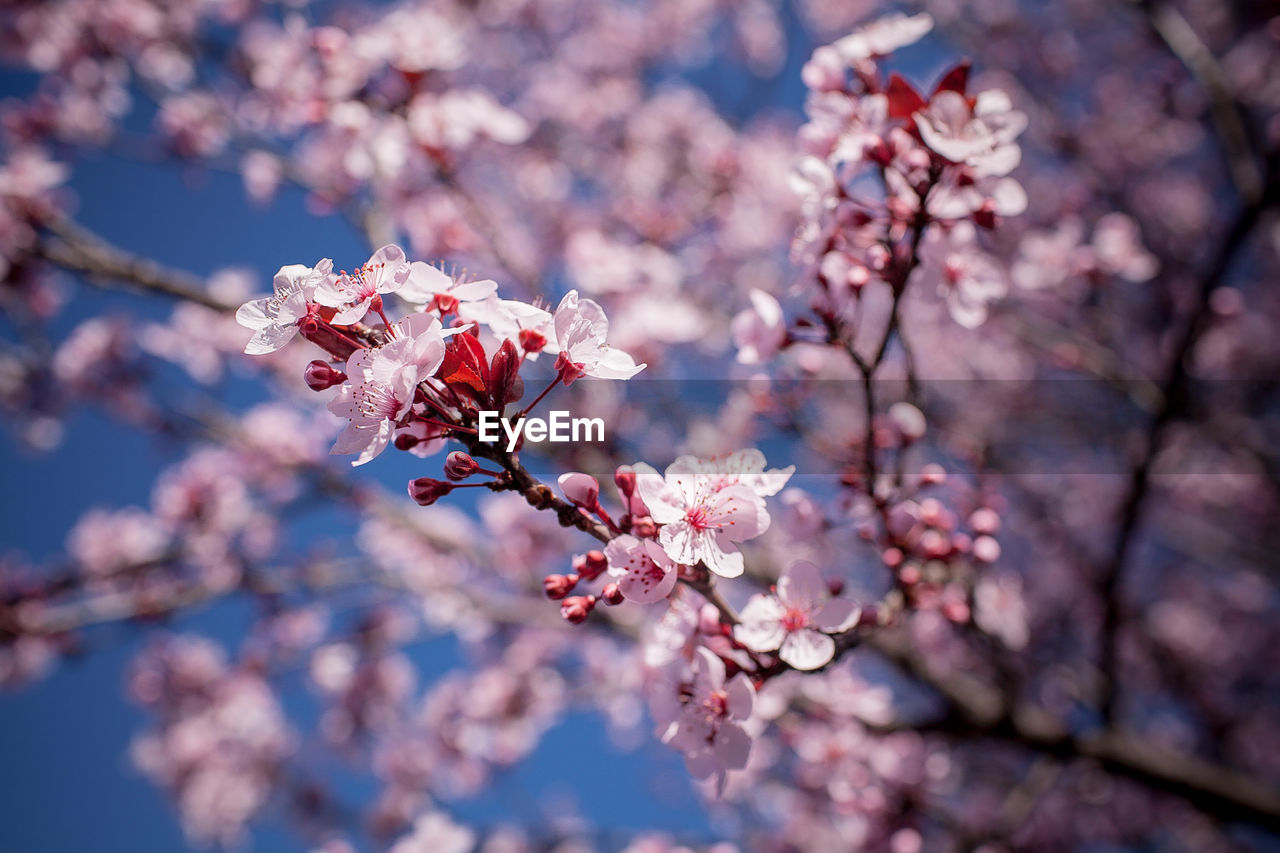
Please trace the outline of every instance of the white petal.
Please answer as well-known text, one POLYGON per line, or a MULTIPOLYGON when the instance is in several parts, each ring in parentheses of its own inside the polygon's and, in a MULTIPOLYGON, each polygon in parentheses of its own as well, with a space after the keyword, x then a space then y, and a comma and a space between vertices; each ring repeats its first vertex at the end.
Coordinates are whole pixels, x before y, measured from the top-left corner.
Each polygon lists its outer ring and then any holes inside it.
POLYGON ((835 647, 834 640, 830 637, 813 630, 801 629, 790 634, 782 644, 778 655, 783 661, 798 670, 816 670, 829 662, 834 655, 835 647))

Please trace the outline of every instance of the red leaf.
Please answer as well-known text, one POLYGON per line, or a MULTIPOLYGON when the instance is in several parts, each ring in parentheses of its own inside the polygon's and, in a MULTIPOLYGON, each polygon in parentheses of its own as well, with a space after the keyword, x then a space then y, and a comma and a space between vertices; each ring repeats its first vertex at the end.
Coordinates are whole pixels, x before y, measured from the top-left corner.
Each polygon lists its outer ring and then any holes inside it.
POLYGON ((501 411, 506 404, 518 400, 523 392, 523 382, 519 375, 521 360, 518 350, 511 339, 506 339, 493 358, 490 369, 491 382, 490 397, 494 409, 501 411))
POLYGON ((964 60, 948 71, 941 79, 934 90, 934 94, 944 91, 952 91, 964 95, 971 66, 969 60, 964 60))
POLYGON ((889 106, 889 117, 894 118, 905 119, 910 117, 913 113, 925 108, 928 104, 902 76, 895 72, 891 75, 886 92, 889 106))
POLYGON ((489 368, 483 347, 477 339, 467 334, 459 334, 451 337, 446 347, 444 359, 438 372, 439 377, 447 384, 455 390, 466 394, 480 402, 487 390, 489 382, 489 368))

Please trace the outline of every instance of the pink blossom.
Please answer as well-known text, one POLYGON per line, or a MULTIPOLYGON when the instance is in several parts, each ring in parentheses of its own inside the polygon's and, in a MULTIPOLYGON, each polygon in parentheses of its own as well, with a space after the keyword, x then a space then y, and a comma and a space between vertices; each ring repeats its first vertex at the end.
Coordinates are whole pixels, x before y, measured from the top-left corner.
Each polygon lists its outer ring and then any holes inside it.
POLYGON ((900 48, 916 42, 933 28, 932 16, 923 13, 909 16, 901 13, 896 13, 881 18, 836 41, 832 46, 847 64, 887 55, 900 48))
POLYGON ((659 545, 651 539, 642 540, 625 533, 607 544, 604 551, 609 563, 609 576, 617 578, 623 596, 629 600, 644 604, 667 598, 677 581, 677 566, 659 545))
POLYGON ((427 306, 428 310, 437 309, 443 314, 451 313, 457 310, 458 303, 482 300, 492 295, 497 289, 497 283, 491 280, 469 281, 446 274, 437 267, 418 261, 410 264, 410 275, 397 293, 399 297, 411 303, 427 306))
MULTIPOLYGON (((676 684, 662 683, 658 685, 653 709, 662 741, 683 752, 690 773, 700 779, 715 778, 718 794, 723 793, 727 771, 745 768, 753 741, 742 725, 752 717, 755 703, 755 690, 747 676, 742 672, 727 680, 724 662, 706 647, 698 647, 687 675, 678 678, 676 684)), ((683 669, 683 661, 675 665, 683 669)))
POLYGON ((430 811, 415 819, 412 832, 398 840, 390 849, 390 853, 468 853, 475 847, 476 835, 470 829, 455 823, 444 812, 430 811))
POLYGON ((630 355, 605 343, 609 328, 609 324, 602 308, 591 299, 580 299, 576 290, 571 290, 563 298, 554 315, 555 336, 560 353, 560 361, 576 374, 609 379, 628 379, 644 368, 645 364, 637 365, 630 355))
POLYGON ((377 250, 366 263, 352 273, 325 280, 316 288, 315 299, 319 304, 339 309, 332 322, 339 325, 347 325, 360 321, 381 295, 397 291, 409 278, 412 269, 400 247, 389 244, 377 250))
POLYGON ((239 324, 253 330, 254 334, 243 351, 248 354, 264 354, 278 350, 291 340, 297 332, 297 322, 307 315, 307 304, 314 299, 317 288, 332 277, 332 260, 325 258, 312 267, 297 264, 282 266, 273 279, 274 295, 245 303, 237 310, 236 319, 239 324))
POLYGON ((757 364, 768 360, 780 349, 786 339, 786 326, 781 306, 773 296, 761 290, 752 288, 749 295, 753 307, 739 313, 733 320, 731 328, 735 344, 738 348, 737 361, 744 364, 757 364))
POLYGON ((1007 280, 1003 269, 978 245, 974 225, 963 220, 948 230, 930 229, 921 248, 922 264, 917 274, 922 283, 932 283, 945 299, 952 318, 963 327, 975 328, 984 322, 988 313, 988 303, 1005 296, 1007 289, 1007 280))
POLYGON ((334 454, 359 453, 352 465, 361 465, 375 457, 385 449, 400 420, 408 413, 414 401, 417 385, 437 370, 444 358, 444 338, 457 333, 460 329, 443 330, 437 319, 415 313, 391 327, 397 336, 384 345, 357 350, 347 359, 348 380, 328 407, 335 415, 348 418, 350 422, 331 450, 334 454))
POLYGON ((915 114, 916 125, 925 144, 934 152, 949 161, 970 167, 973 177, 1003 176, 1008 174, 1020 163, 1021 151, 1015 140, 1027 125, 1027 115, 1014 109, 1008 95, 1000 90, 987 90, 978 94, 972 106, 963 94, 949 89, 935 93, 925 110, 915 114))
POLYGON ((816 566, 806 561, 794 563, 779 579, 775 594, 755 594, 741 612, 741 623, 734 628, 735 637, 754 652, 771 652, 777 650, 780 658, 795 669, 812 670, 820 668, 830 662, 835 653, 835 641, 825 633, 846 630, 857 618, 860 610, 850 601, 832 598, 816 566))
POLYGON ((559 476, 558 484, 568 500, 577 505, 590 510, 598 505, 599 487, 598 481, 589 475, 578 472, 570 472, 559 476))
POLYGON ((1092 242, 1093 252, 1099 267, 1126 280, 1136 282, 1147 281, 1155 275, 1159 267, 1157 259, 1142 246, 1141 235, 1135 222, 1123 213, 1109 213, 1100 218, 1095 226, 1092 242))
POLYGON ((665 477, 643 462, 636 465, 637 488, 654 521, 662 525, 658 538, 667 555, 678 564, 693 565, 702 562, 713 572, 724 577, 737 577, 744 571, 743 558, 733 544, 755 537, 768 529, 770 519, 762 498, 748 484, 736 483, 722 487, 723 478, 707 470, 708 462, 684 455, 667 467, 665 477))

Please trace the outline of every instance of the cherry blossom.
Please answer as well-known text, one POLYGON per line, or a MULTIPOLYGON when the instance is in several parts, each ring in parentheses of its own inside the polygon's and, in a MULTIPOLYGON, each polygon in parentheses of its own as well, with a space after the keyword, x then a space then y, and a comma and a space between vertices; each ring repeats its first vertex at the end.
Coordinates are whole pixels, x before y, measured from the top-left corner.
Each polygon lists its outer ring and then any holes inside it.
POLYGON ((909 16, 899 13, 885 16, 838 40, 831 46, 845 62, 852 63, 862 60, 885 56, 902 47, 915 43, 933 28, 932 16, 923 13, 909 16))
POLYGON ((851 601, 831 597, 816 565, 802 560, 790 566, 778 580, 775 594, 755 594, 741 612, 741 623, 734 628, 734 636, 748 648, 756 652, 777 652, 781 660, 799 670, 820 669, 831 661, 835 652, 835 642, 828 634, 845 630, 857 619, 860 611, 851 601))
POLYGON ((365 464, 385 450, 398 425, 413 405, 418 384, 435 372, 444 360, 446 337, 459 333, 461 329, 443 330, 438 320, 421 315, 411 315, 395 325, 397 336, 385 345, 357 350, 349 358, 346 369, 348 380, 328 407, 336 416, 349 418, 349 423, 333 447, 333 454, 359 454, 353 465, 365 464))
POLYGON ((332 260, 323 258, 313 268, 298 264, 282 266, 273 279, 274 295, 244 303, 235 314, 239 324, 255 331, 245 348, 244 353, 256 355, 273 352, 280 349, 297 334, 299 321, 308 315, 308 303, 314 299, 318 287, 328 282, 332 275, 332 260))
POLYGON ((339 309, 333 318, 333 323, 343 325, 359 322, 370 309, 380 305, 380 296, 397 291, 409 279, 412 270, 401 247, 393 245, 386 245, 374 252, 366 263, 351 273, 344 273, 332 279, 325 279, 315 290, 315 300, 319 304, 339 309))
POLYGON ((662 741, 683 752, 690 772, 696 779, 714 779, 718 795, 723 793, 728 771, 746 767, 753 739, 742 726, 753 716, 756 695, 750 680, 742 672, 727 680, 725 664, 716 654, 704 647, 698 647, 688 668, 681 660, 674 664, 677 671, 684 673, 675 679, 675 685, 664 681, 657 685, 652 707, 662 741))
POLYGON ((555 339, 559 349, 558 364, 564 368, 566 384, 581 375, 610 379, 628 379, 644 368, 645 364, 637 364, 629 354, 605 344, 610 324, 602 308, 591 299, 580 299, 576 290, 571 290, 562 299, 554 314, 555 339))
POLYGON ((1006 273, 977 243, 977 231, 970 222, 960 222, 947 231, 933 230, 927 235, 920 252, 923 263, 918 274, 919 283, 931 285, 943 296, 953 319, 962 326, 974 328, 982 324, 987 316, 989 303, 1004 296, 1008 288, 1006 273))
POLYGON ((446 274, 439 268, 420 261, 410 263, 410 274, 401 288, 395 293, 407 302, 425 306, 427 310, 438 310, 442 315, 458 311, 459 303, 483 300, 492 295, 499 288, 494 280, 469 281, 446 274))
POLYGON ((627 533, 610 541, 604 551, 609 563, 608 575, 617 579, 624 598, 643 604, 647 604, 666 598, 674 587, 677 579, 677 566, 659 544, 650 539, 641 540, 627 533))
POLYGON ((634 466, 638 491, 648 508, 652 519, 660 525, 659 541, 667 555, 678 564, 693 565, 702 562, 713 572, 728 579, 741 575, 744 569, 743 558, 733 544, 753 538, 768 530, 770 518, 763 500, 751 486, 734 481, 728 484, 720 472, 706 466, 715 464, 692 457, 681 457, 667 467, 665 477, 644 462, 634 466))
POLYGON ((749 294, 752 307, 739 313, 733 320, 732 329, 735 344, 738 348, 737 359, 742 364, 756 364, 767 361, 777 353, 786 339, 786 327, 781 306, 774 297, 758 289, 752 289, 749 294))

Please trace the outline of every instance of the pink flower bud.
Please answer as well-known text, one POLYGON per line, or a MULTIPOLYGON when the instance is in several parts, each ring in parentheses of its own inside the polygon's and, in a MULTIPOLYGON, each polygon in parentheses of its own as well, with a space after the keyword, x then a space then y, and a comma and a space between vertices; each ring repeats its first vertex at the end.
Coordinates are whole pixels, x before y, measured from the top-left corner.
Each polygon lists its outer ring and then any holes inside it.
POLYGON ((614 475, 614 482, 620 493, 625 498, 629 498, 635 492, 636 486, 636 477, 634 469, 630 466, 624 465, 617 468, 614 475))
POLYGON ((657 528, 651 517, 647 516, 642 516, 633 520, 632 529, 633 534, 640 538, 651 538, 657 534, 657 528))
POLYGON ((561 605, 561 614, 564 619, 572 624, 580 624, 584 622, 594 607, 597 600, 594 595, 576 596, 565 599, 561 605))
POLYGON ((461 451, 453 451, 447 457, 443 469, 446 477, 452 481, 461 481, 477 472, 481 466, 468 454, 461 451))
POLYGON ((556 600, 564 599, 572 590, 578 581, 580 576, 574 574, 552 574, 545 577, 543 583, 544 592, 549 599, 556 600))
POLYGON ((601 598, 606 605, 613 606, 621 603, 624 599, 622 592, 618 583, 614 582, 606 585, 602 591, 601 598))
POLYGON ((1000 517, 995 511, 986 507, 973 511, 968 521, 970 527, 978 534, 992 534, 998 531, 1000 527, 1000 517))
POLYGON ((598 506, 599 484, 595 478, 583 473, 571 472, 561 475, 558 479, 559 486, 567 499, 576 505, 592 511, 598 506))
POLYGON ((974 539, 972 547, 972 554, 975 560, 985 563, 994 563, 1001 556, 1001 547, 995 539, 988 535, 980 535, 974 539))
POLYGON ((908 444, 919 440, 926 434, 927 426, 924 414, 915 406, 906 402, 898 402, 889 407, 888 416, 902 438, 903 442, 908 444))
POLYGON ((451 483, 431 478, 424 477, 409 481, 408 492, 411 498, 421 506, 429 506, 433 504, 440 498, 449 493, 456 487, 451 483))
POLYGON ((591 550, 584 556, 581 573, 583 578, 589 581, 594 580, 608 569, 608 562, 604 552, 597 550, 591 550))
POLYGON ((312 360, 304 370, 304 380, 310 389, 317 391, 322 391, 346 381, 347 377, 345 373, 335 369, 325 362, 320 360, 312 360))
POLYGON ((940 485, 946 481, 946 473, 942 466, 935 463, 931 463, 926 465, 921 469, 920 476, 921 485, 940 485))

